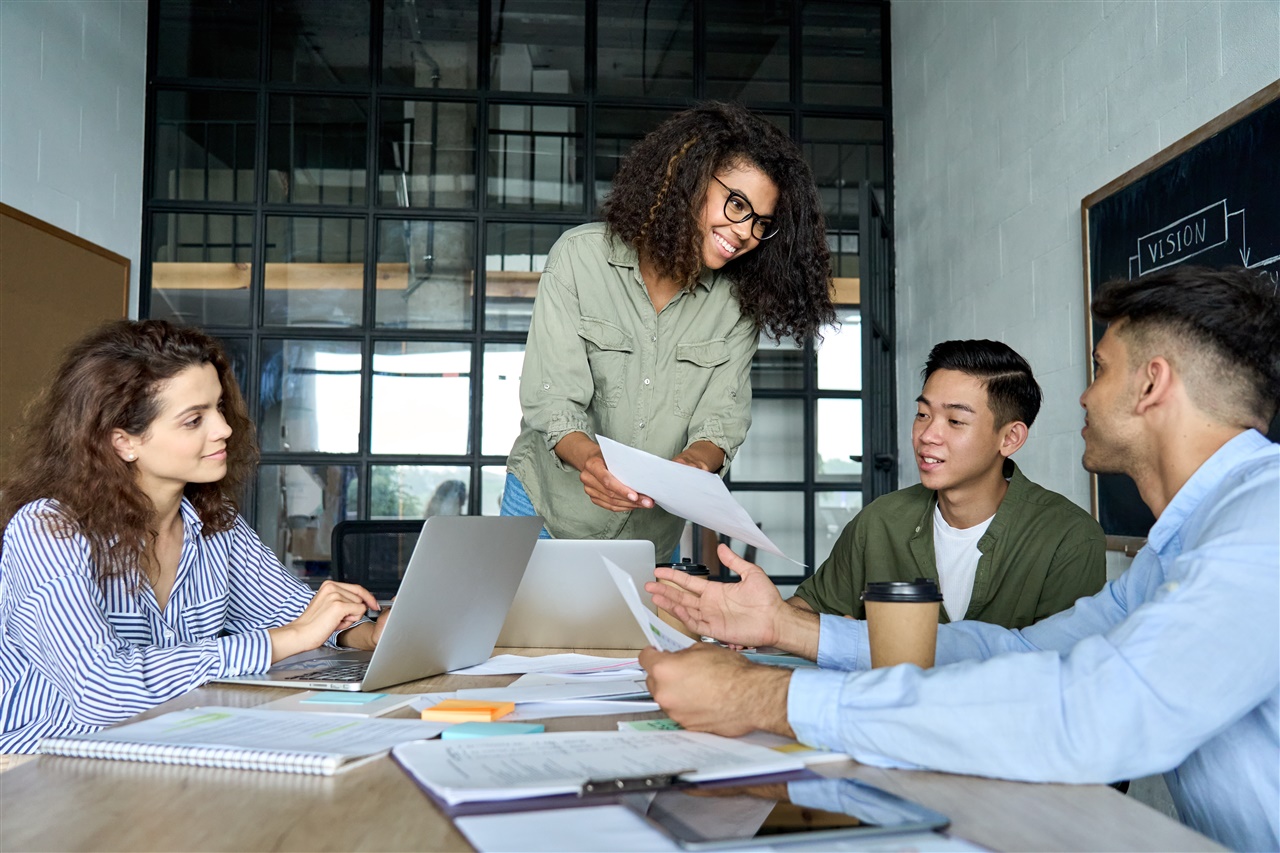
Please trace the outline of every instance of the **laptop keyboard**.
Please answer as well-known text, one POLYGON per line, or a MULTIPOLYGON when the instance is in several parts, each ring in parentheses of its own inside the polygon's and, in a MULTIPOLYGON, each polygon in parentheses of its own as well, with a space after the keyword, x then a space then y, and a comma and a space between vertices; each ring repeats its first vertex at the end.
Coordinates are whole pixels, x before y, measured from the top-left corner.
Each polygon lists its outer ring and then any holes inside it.
POLYGON ((344 664, 338 664, 315 671, 289 676, 286 680, 297 680, 310 681, 319 680, 341 682, 358 682, 363 680, 368 668, 368 661, 361 661, 344 664))

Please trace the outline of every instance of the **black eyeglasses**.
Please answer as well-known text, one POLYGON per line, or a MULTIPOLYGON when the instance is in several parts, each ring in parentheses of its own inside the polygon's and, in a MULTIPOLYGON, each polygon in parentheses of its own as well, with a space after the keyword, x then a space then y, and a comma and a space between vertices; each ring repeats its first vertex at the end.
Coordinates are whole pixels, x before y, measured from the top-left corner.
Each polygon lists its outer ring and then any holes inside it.
POLYGON ((724 214, 731 222, 738 223, 752 220, 752 234, 759 240, 766 240, 776 235, 779 231, 779 227, 772 217, 762 216, 755 213, 751 204, 745 196, 727 186, 723 181, 713 175, 713 179, 729 192, 724 205, 724 214))

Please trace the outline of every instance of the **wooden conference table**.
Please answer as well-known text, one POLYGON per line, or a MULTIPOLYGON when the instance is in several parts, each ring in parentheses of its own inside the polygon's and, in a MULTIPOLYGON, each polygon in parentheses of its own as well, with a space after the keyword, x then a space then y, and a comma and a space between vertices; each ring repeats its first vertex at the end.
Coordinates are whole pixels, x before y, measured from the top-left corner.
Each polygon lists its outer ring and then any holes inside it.
MULTIPOLYGON (((404 773, 387 757, 329 778, 45 756, 0 774, 0 851, 74 850, 383 851, 401 850, 470 851, 463 836, 404 773)), ((1106 786, 1037 785, 916 771, 890 771, 844 762, 819 765, 825 775, 852 776, 914 800, 950 816, 952 834, 996 850, 1147 850, 1170 851, 1221 849, 1207 838, 1106 786)), ((289 693, 285 689, 212 684, 163 705, 146 716, 198 705, 254 706, 289 693)), ((463 687, 501 686, 515 677, 442 675, 388 689, 394 692, 445 692, 463 687)), ((618 716, 548 719, 547 730, 615 729, 618 716)), ((582 650, 586 653, 626 656, 626 652, 582 650)), ((413 716, 408 708, 389 716, 413 716)), ((532 650, 534 654, 565 650, 532 650)))

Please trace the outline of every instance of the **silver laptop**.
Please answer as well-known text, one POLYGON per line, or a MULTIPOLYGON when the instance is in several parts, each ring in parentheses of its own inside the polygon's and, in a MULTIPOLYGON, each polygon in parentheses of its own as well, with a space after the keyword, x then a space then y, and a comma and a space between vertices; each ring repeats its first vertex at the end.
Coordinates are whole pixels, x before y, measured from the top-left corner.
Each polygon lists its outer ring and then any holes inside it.
POLYGON ((544 520, 540 517, 437 517, 428 518, 404 573, 395 604, 382 618, 388 620, 375 651, 319 649, 282 660, 263 674, 224 678, 217 681, 316 689, 355 691, 373 690, 480 663, 491 655, 500 629, 520 583, 544 520))
MULTIPOLYGON (((654 580, 655 550, 652 542, 645 540, 542 540, 538 541, 497 642, 498 646, 510 647, 636 649, 644 647, 647 642, 606 568, 602 558, 608 558, 625 571, 639 585, 654 580)), ((641 588, 641 597, 652 610, 652 602, 641 588)))

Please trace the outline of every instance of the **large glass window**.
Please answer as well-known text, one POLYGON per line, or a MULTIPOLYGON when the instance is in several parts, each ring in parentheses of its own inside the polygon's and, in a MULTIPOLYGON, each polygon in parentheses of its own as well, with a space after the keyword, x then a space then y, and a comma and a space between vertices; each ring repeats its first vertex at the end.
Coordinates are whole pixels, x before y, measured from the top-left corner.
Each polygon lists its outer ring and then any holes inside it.
POLYGON ((745 102, 787 101, 790 96, 790 54, 791 4, 768 0, 737 0, 731 14, 710 13, 706 25, 706 95, 712 98, 745 102))
POLYGON ((277 451, 299 453, 353 454, 359 450, 360 421, 359 412, 362 355, 357 341, 322 340, 264 340, 261 349, 257 403, 259 411, 259 441, 264 452, 277 451))
POLYGON ((246 327, 250 321, 251 266, 254 237, 251 215, 173 213, 153 214, 151 226, 151 316, 179 323, 246 327))
POLYGON ((411 455, 418 454, 462 456, 468 452, 471 369, 470 345, 457 343, 378 342, 375 346, 373 362, 371 452, 375 454, 411 455))
POLYGON ((472 103, 414 100, 383 100, 382 105, 378 188, 380 205, 394 207, 469 208, 475 205, 476 171, 476 106, 472 103))
POLYGON ((324 85, 347 84, 367 84, 370 79, 370 25, 373 0, 274 0, 271 4, 270 55, 270 79, 275 81, 324 85))
POLYGON ((368 99, 327 97, 277 96, 271 98, 267 157, 268 167, 268 201, 306 204, 361 205, 366 204, 366 141, 369 131, 368 99))
POLYGON ((264 325, 357 326, 362 322, 365 228, 363 219, 331 217, 267 217, 265 233, 265 259, 264 325))
POLYGON ((477 45, 479 29, 479 4, 471 0, 386 0, 384 7, 383 61, 383 82, 425 89, 450 89, 473 90, 477 87, 477 45))
POLYGON ((475 291, 475 249, 474 224, 469 221, 383 219, 378 223, 379 243, 375 290, 377 327, 406 329, 467 329, 472 326, 475 291))
POLYGON ((506 0, 492 5, 491 40, 491 85, 494 90, 513 92, 533 92, 545 94, 583 93, 586 0, 506 0))
POLYGON ((881 9, 872 5, 858 5, 839 0, 807 0, 803 4, 803 80, 802 99, 807 104, 816 104, 881 106, 884 102, 883 68, 884 54, 881 33, 881 9))
POLYGON ((641 4, 630 0, 598 0, 597 94, 601 96, 689 98, 694 94, 694 44, 693 5, 683 0, 650 0, 641 4))
POLYGON ((255 194, 256 120, 256 98, 252 93, 166 92, 157 93, 155 143, 153 147, 153 191, 156 198, 191 201, 252 202, 255 194))
MULTIPOLYGON (((814 172, 825 212, 839 322, 815 341, 761 339, 752 367, 752 425, 726 480, 775 543, 810 569, 749 550, 781 583, 794 583, 821 561, 862 501, 864 445, 862 409, 875 389, 863 381, 860 189, 868 181, 891 207, 886 4, 870 0, 745 0, 727 5, 677 0, 430 0, 151 0, 155 78, 150 85, 140 313, 203 326, 225 342, 258 428, 263 460, 244 513, 291 570, 316 583, 327 573, 331 528, 341 520, 498 512, 505 484, 505 458, 520 429, 519 383, 533 306, 552 247, 568 229, 598 219, 620 164, 632 145, 666 118, 700 99, 736 100, 759 112, 800 145, 814 172)), ((712 563, 716 531, 700 531, 688 555, 712 563)))
POLYGON ((490 106, 488 150, 488 203, 496 208, 513 210, 580 211, 583 204, 581 108, 516 104, 490 106))
POLYGON ((158 10, 158 36, 152 52, 156 57, 157 74, 161 77, 247 81, 257 80, 259 70, 261 10, 253 3, 228 2, 224 0, 166 0, 151 7, 158 10))
POLYGON ((488 225, 485 249, 485 327, 492 331, 527 332, 540 275, 545 266, 551 247, 569 226, 551 223, 523 222, 493 222, 488 225))

